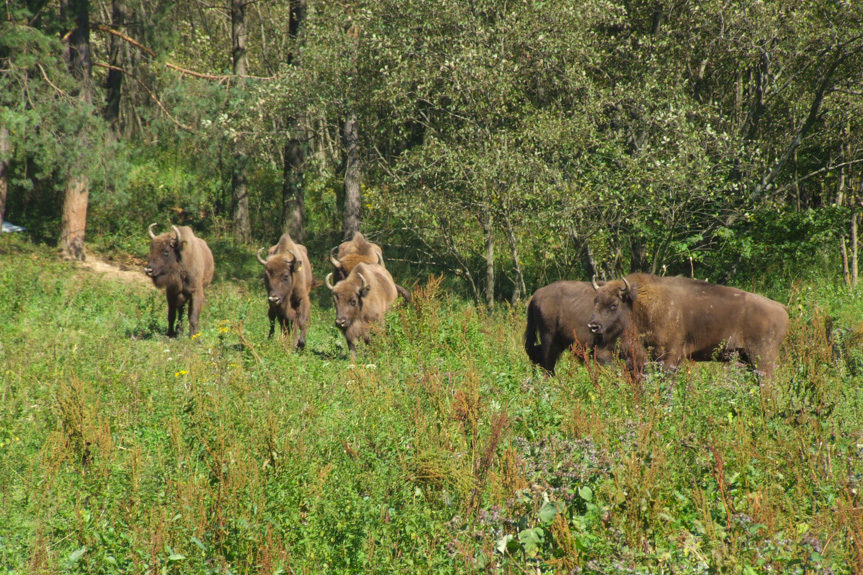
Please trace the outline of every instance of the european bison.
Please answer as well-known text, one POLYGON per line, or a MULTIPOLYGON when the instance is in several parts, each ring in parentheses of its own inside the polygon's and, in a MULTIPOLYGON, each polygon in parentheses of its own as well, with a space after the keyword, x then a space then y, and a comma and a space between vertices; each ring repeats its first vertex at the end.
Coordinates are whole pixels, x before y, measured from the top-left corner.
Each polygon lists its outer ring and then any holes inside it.
POLYGON ((332 248, 330 252, 330 260, 334 268, 333 273, 333 278, 336 283, 346 278, 358 263, 378 264, 385 267, 381 247, 369 241, 360 232, 356 232, 351 240, 343 242, 337 247, 332 248), (337 251, 337 255, 333 253, 337 251))
POLYGON ((214 262, 212 254, 206 242, 195 236, 193 230, 186 226, 172 226, 173 233, 154 234, 153 229, 157 224, 153 223, 147 228, 151 241, 148 262, 144 270, 157 288, 165 289, 168 306, 168 337, 175 337, 177 333, 174 328, 176 319, 181 321, 186 302, 190 300, 189 319, 189 333, 191 337, 198 333, 199 317, 204 300, 204 290, 212 281, 214 274, 214 262))
POLYGON ((667 368, 674 369, 687 358, 699 361, 730 361, 736 353, 745 362, 768 378, 772 377, 781 344, 787 331, 788 315, 783 305, 770 299, 734 288, 686 278, 662 278, 646 274, 633 274, 622 279, 609 282, 601 287, 595 284, 594 307, 589 326, 592 332, 611 341, 622 338, 622 351, 632 350, 663 363, 667 368))
POLYGON ((376 264, 358 263, 346 278, 333 285, 331 281, 334 273, 327 274, 325 284, 332 292, 336 315, 335 325, 342 331, 352 355, 356 352, 356 341, 361 337, 367 345, 369 341, 368 330, 371 324, 381 319, 398 296, 396 286, 389 272, 382 266, 376 264))
MULTIPOLYGON (((369 241, 360 232, 356 232, 351 240, 343 242, 337 247, 332 248, 330 252, 330 260, 334 268, 332 275, 336 284, 347 277, 358 263, 376 264, 385 268, 381 247, 369 241), (333 255, 337 251, 337 255, 333 255)), ((411 299, 410 293, 400 285, 396 285, 396 291, 409 303, 411 299)))
POLYGON ((283 333, 289 333, 294 323, 298 324, 298 328, 294 343, 295 347, 300 350, 305 347, 311 304, 309 295, 312 288, 312 272, 306 248, 302 245, 294 243, 289 234, 285 233, 280 239, 277 245, 268 250, 268 256, 266 260, 261 257, 262 247, 257 254, 257 259, 265 268, 264 278, 268 296, 268 315, 270 323, 269 337, 273 337, 277 318, 283 333))
POLYGON ((588 324, 593 308, 594 291, 590 282, 568 281, 558 281, 538 289, 533 295, 527 307, 527 324, 524 336, 525 351, 532 362, 539 365, 553 376, 556 362, 561 353, 578 341, 581 347, 593 350, 597 361, 607 365, 612 359, 612 353, 602 345, 602 339, 590 331, 588 324))

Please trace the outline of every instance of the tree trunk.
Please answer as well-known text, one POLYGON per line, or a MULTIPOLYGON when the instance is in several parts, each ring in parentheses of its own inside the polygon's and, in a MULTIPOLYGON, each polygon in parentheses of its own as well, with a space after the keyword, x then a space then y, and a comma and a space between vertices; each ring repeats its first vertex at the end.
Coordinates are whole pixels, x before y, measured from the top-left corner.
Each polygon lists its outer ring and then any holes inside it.
MULTIPOLYGON (((235 148, 233 156, 234 163, 232 177, 232 195, 234 208, 233 213, 235 238, 241 242, 246 243, 251 240, 251 229, 246 168, 248 160, 240 149, 241 142, 234 142, 235 148)), ((246 50, 245 12, 245 0, 231 0, 231 21, 233 74, 239 76, 246 76, 248 69, 248 60, 246 50)), ((241 88, 244 82, 240 78, 239 83, 241 88)))
POLYGON ((851 287, 856 289, 858 282, 858 223, 859 215, 856 211, 852 214, 851 225, 851 242, 852 246, 851 261, 851 287))
POLYGON ((302 116, 296 119, 296 125, 291 138, 285 145, 283 194, 284 208, 284 231, 289 233, 296 242, 303 243, 305 236, 304 185, 303 180, 307 150, 307 137, 305 127, 305 117, 302 116))
POLYGON ((352 238, 355 232, 360 231, 361 215, 361 171, 358 138, 358 131, 356 113, 350 112, 345 120, 343 130, 343 144, 346 156, 344 183, 344 190, 345 196, 343 214, 343 236, 346 240, 352 238))
POLYGON ((248 61, 246 50, 245 9, 245 4, 246 0, 231 0, 232 40, 232 51, 233 73, 239 76, 243 76, 247 75, 248 61))
POLYGON ((493 308, 494 304, 494 242, 491 215, 491 210, 487 206, 483 206, 483 212, 480 219, 480 223, 483 229, 485 236, 486 283, 485 288, 486 302, 489 309, 493 308))
POLYGON ((505 206, 503 214, 508 243, 509 243, 514 264, 515 278, 514 285, 514 289, 511 302, 514 304, 519 300, 522 294, 526 294, 527 290, 525 285, 523 272, 519 258, 517 241, 511 223, 508 212, 508 208, 505 206))
POLYGON ((0 125, 0 227, 4 220, 6 203, 8 188, 8 167, 7 156, 11 148, 8 129, 6 125, 0 125))
MULTIPOLYGON (((115 134, 120 134, 119 120, 123 73, 116 68, 123 68, 123 55, 124 41, 116 35, 110 35, 109 63, 112 67, 108 72, 106 82, 106 99, 104 113, 105 118, 115 134)), ((112 28, 121 31, 125 24, 126 6, 125 0, 112 0, 112 28)))
POLYGON ((65 198, 63 206, 61 225, 60 245, 64 258, 82 261, 85 259, 84 246, 89 193, 89 180, 87 176, 82 175, 70 178, 66 185, 65 198))
POLYGON ((244 243, 250 242, 251 236, 251 231, 249 209, 247 177, 246 176, 246 158, 240 153, 234 154, 234 170, 232 176, 232 183, 234 210, 233 212, 234 228, 234 234, 237 240, 244 243))
MULTIPOLYGON (((70 177, 66 183, 59 241, 64 257, 77 260, 85 260, 84 244, 89 193, 89 177, 82 174, 70 177)), ((80 84, 74 94, 88 104, 92 102, 90 46, 89 37, 89 0, 73 0, 62 7, 75 18, 75 27, 69 36, 66 53, 66 63, 71 73, 80 84)))

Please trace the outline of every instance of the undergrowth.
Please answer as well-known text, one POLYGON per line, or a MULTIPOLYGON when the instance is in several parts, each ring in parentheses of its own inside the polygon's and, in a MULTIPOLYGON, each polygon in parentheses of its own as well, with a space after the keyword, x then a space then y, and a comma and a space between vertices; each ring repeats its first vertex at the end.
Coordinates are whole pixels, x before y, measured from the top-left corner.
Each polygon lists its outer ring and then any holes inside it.
POLYGON ((120 283, 60 262, 39 249, 20 246, 0 256, 0 573, 291 573, 336 572, 671 573, 851 573, 863 571, 863 393, 860 388, 863 299, 834 286, 798 286, 770 296, 789 304, 792 322, 775 381, 763 382, 737 365, 692 364, 670 374, 648 371, 640 381, 627 378, 618 367, 605 369, 563 357, 554 379, 530 367, 522 347, 524 306, 501 307, 492 314, 447 295, 436 276, 415 287, 411 304, 400 304, 354 359, 349 358, 326 297, 315 298, 306 351, 296 354, 284 338, 267 339, 266 300, 261 280, 220 277, 208 292, 199 337, 167 339, 164 295, 145 283, 120 283))

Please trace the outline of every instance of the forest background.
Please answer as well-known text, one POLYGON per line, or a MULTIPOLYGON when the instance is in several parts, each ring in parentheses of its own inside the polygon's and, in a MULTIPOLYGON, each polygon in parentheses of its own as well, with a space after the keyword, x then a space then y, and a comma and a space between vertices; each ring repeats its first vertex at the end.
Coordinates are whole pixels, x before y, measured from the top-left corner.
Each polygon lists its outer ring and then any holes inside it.
POLYGON ((790 278, 828 270, 856 284, 859 221, 863 199, 863 6, 849 1, 706 2, 668 1, 499 2, 495 1, 253 2, 36 0, 3 4, 0 39, 0 216, 26 226, 34 240, 58 244, 68 257, 83 258, 84 235, 96 250, 139 252, 142 232, 150 222, 190 224, 203 236, 235 237, 237 245, 272 245, 283 231, 323 252, 360 227, 387 248, 387 258, 417 273, 445 271, 459 290, 478 300, 516 299, 554 279, 605 278, 633 271, 684 273, 723 283, 778 271, 790 278))

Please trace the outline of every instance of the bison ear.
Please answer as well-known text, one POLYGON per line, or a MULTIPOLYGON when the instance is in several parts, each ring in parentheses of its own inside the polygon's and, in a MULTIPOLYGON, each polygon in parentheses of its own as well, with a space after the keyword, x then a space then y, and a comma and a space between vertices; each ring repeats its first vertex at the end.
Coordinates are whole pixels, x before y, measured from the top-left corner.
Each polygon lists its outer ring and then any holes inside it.
POLYGON ((302 262, 300 262, 296 260, 293 261, 296 263, 296 264, 292 271, 294 272, 292 273, 296 273, 302 270, 303 266, 302 267, 302 262))
POLYGON ((620 295, 622 300, 628 300, 633 303, 637 297, 637 283, 632 283, 627 291, 626 289, 620 289, 620 295))

